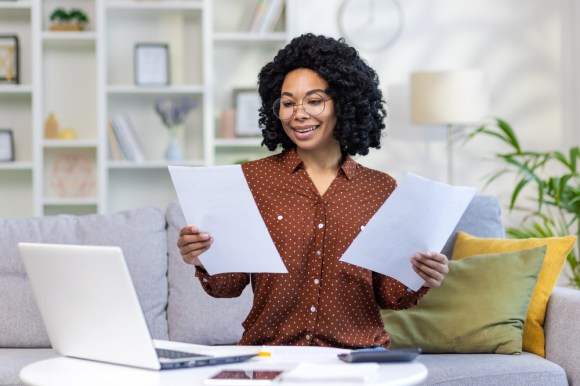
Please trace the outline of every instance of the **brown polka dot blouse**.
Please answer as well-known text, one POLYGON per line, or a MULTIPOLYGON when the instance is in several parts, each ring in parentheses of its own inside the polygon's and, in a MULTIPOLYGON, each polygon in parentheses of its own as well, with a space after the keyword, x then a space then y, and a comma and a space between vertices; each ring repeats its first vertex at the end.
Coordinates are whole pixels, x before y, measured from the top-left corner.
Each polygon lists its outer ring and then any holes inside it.
POLYGON ((384 327, 378 308, 402 309, 414 306, 429 289, 423 288, 416 292, 410 291, 397 280, 339 260, 356 236, 396 187, 396 181, 388 175, 362 166, 349 157, 345 159, 336 177, 324 195, 320 195, 304 168, 301 160, 295 151, 291 150, 272 156, 243 164, 242 168, 257 205, 275 244, 288 270, 288 274, 258 274, 230 273, 210 276, 200 268, 196 273, 205 291, 213 297, 236 297, 251 282, 254 294, 253 306, 243 325, 245 330, 240 345, 313 345, 352 348, 389 346, 390 338, 384 327))

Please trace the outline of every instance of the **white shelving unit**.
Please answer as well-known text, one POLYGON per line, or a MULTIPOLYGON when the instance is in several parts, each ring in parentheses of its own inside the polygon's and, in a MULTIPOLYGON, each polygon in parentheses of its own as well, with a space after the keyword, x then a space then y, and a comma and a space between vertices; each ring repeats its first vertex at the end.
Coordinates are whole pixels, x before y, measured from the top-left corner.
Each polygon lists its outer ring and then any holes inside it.
POLYGON ((248 22, 261 0, 161 0, 149 1, 107 0, 17 0, 13 2, 0 2, 0 34, 14 33, 20 37, 21 79, 20 85, 0 84, 0 128, 12 128, 16 144, 16 161, 0 163, 0 216, 106 213, 152 205, 162 209, 176 197, 167 170, 168 164, 203 166, 237 162, 265 155, 260 138, 220 138, 219 129, 221 112, 232 107, 233 89, 256 87, 257 72, 289 39, 286 29, 288 10, 294 0, 286 0, 284 14, 271 33, 249 32, 248 22), (191 96, 197 104, 186 120, 183 133, 184 161, 168 162, 162 157, 169 137, 154 109, 156 98, 191 96), (144 86, 135 84, 133 54, 136 43, 165 43, 169 45, 170 84, 166 86, 144 86), (108 121, 118 114, 127 114, 138 132, 145 160, 140 162, 112 160, 109 155, 108 121), (49 30, 49 16, 56 7, 83 9, 90 21, 83 32, 54 32, 49 30), (77 139, 44 139, 44 123, 52 111, 56 116, 62 128, 73 128, 77 139))

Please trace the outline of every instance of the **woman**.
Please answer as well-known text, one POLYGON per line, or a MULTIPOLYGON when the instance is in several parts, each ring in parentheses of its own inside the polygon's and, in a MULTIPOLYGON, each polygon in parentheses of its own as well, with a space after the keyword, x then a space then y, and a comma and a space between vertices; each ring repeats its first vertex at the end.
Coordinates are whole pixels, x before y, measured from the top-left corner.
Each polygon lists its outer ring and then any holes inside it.
POLYGON ((289 272, 285 274, 257 274, 235 273, 209 276, 202 266, 198 256, 211 247, 212 237, 195 226, 187 226, 182 229, 177 243, 184 261, 197 267, 196 272, 205 291, 213 297, 236 297, 251 282, 254 293, 253 307, 243 324, 245 331, 239 344, 258 345, 314 345, 352 348, 389 347, 390 338, 383 325, 378 308, 403 309, 415 305, 427 292, 430 287, 438 287, 448 271, 446 256, 435 252, 422 252, 409 257, 414 269, 425 281, 425 285, 415 293, 394 279, 339 260, 355 237, 397 186, 395 180, 387 174, 366 168, 356 163, 350 156, 366 155, 371 147, 379 148, 385 112, 376 74, 359 56, 357 51, 340 40, 307 34, 294 39, 263 67, 258 78, 261 99, 260 124, 263 129, 263 144, 271 150, 282 148, 282 153, 241 165, 242 169, 261 214, 289 272))

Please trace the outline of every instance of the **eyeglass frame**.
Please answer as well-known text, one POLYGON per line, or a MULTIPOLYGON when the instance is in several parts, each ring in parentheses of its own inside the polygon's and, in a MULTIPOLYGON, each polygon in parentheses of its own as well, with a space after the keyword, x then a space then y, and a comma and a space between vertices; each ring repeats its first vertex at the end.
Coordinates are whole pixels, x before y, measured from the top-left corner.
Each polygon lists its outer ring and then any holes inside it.
POLYGON ((323 98, 319 91, 326 92, 322 90, 316 90, 316 91, 309 93, 302 98, 302 102, 300 104, 292 103, 293 113, 289 117, 284 119, 278 116, 275 111, 276 101, 281 101, 284 97, 290 101, 290 99, 284 96, 279 97, 275 99, 272 106, 272 110, 274 114, 279 120, 283 121, 287 121, 293 118, 297 111, 297 106, 302 106, 302 110, 306 113, 311 116, 318 116, 322 114, 325 110, 327 101, 334 99, 332 96, 327 99, 323 98), (308 97, 314 94, 320 95, 324 104, 321 112, 315 115, 308 112, 308 110, 304 108, 304 100, 308 97))

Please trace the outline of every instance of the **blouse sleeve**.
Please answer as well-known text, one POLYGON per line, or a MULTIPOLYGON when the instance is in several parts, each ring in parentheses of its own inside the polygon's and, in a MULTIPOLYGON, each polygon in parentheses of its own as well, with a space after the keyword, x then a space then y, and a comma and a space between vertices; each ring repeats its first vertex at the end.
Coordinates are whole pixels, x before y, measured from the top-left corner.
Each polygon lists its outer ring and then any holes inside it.
POLYGON ((197 266, 195 276, 199 278, 201 284, 206 293, 213 297, 220 298, 231 298, 240 296, 244 289, 250 283, 250 275, 246 273, 226 273, 213 275, 209 275, 206 270, 197 266))
POLYGON ((422 286, 418 291, 413 291, 397 280, 385 275, 373 273, 373 287, 376 299, 380 308, 385 309, 400 310, 410 308, 418 304, 421 298, 429 291, 429 287, 422 286))

